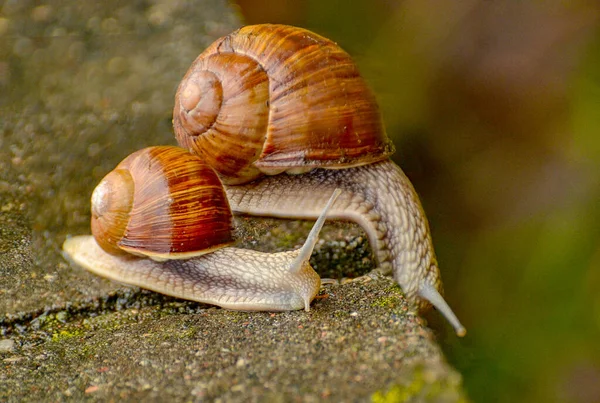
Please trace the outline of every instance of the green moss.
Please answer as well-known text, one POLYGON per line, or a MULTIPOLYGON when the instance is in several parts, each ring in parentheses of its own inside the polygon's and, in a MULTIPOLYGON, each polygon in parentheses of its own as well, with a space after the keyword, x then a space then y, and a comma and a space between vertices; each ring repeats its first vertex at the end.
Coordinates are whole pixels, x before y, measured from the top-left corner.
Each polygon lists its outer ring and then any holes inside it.
POLYGON ((378 298, 372 301, 371 306, 372 307, 393 308, 397 307, 400 302, 400 301, 397 297, 392 295, 393 296, 387 296, 378 298))
POLYGON ((467 403, 468 399, 462 394, 460 377, 446 376, 441 378, 435 373, 426 371, 419 367, 414 370, 404 383, 395 385, 385 392, 379 391, 374 393, 371 397, 373 403, 422 402, 454 402, 467 403))
POLYGON ((248 320, 249 316, 247 312, 239 311, 228 311, 227 309, 226 314, 227 320, 233 323, 237 323, 244 322, 248 320))
POLYGON ((394 283, 385 289, 385 293, 378 297, 373 299, 371 303, 371 307, 392 308, 396 308, 403 303, 404 297, 403 299, 404 294, 402 290, 398 284, 394 283))
POLYGON ((300 238, 299 234, 285 232, 281 232, 277 237, 275 243, 277 250, 290 250, 294 248, 299 242, 300 238))
POLYGON ((180 339, 194 339, 198 333, 198 330, 194 328, 190 328, 179 332, 177 333, 177 337, 180 339))
POLYGON ((387 291, 392 292, 398 295, 404 295, 402 289, 399 284, 394 282, 387 288, 387 291))
POLYGON ((80 337, 84 335, 84 333, 85 333, 83 329, 73 329, 71 330, 61 330, 52 334, 52 341, 54 342, 58 342, 67 339, 75 337, 80 337))

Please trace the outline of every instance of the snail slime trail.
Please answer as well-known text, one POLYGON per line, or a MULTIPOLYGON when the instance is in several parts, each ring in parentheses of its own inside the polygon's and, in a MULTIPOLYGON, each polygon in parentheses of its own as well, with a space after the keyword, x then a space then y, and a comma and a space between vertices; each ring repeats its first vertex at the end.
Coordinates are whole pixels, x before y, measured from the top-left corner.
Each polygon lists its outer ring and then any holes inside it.
POLYGON ((426 217, 414 188, 400 168, 389 159, 395 148, 386 133, 376 99, 349 55, 332 41, 305 29, 282 25, 263 24, 244 27, 216 41, 197 57, 181 81, 175 99, 173 122, 176 139, 181 146, 200 156, 217 171, 224 184, 232 210, 236 213, 263 216, 315 219, 321 212, 334 188, 340 188, 341 195, 331 208, 331 218, 353 221, 364 227, 381 268, 390 270, 410 301, 421 310, 433 305, 447 318, 460 337, 466 332, 442 297, 442 283, 426 217))

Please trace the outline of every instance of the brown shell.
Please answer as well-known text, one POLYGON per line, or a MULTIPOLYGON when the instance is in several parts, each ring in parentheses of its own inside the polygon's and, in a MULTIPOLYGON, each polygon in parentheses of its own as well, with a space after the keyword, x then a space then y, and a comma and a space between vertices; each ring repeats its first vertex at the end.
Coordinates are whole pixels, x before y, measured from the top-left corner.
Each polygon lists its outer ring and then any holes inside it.
POLYGON ((307 30, 289 26, 265 24, 244 27, 216 41, 194 61, 181 83, 176 96, 173 122, 177 140, 181 146, 199 154, 220 173, 225 183, 241 183, 254 179, 262 173, 274 174, 287 170, 298 172, 317 167, 339 168, 366 164, 387 158, 395 150, 384 130, 382 120, 376 100, 349 55, 333 42, 307 30))
POLYGON ((99 245, 106 251, 113 254, 119 254, 125 252, 160 259, 185 258, 209 252, 232 243, 232 217, 228 202, 220 180, 214 171, 198 157, 178 147, 161 146, 142 149, 125 158, 116 168, 103 179, 94 191, 92 197, 92 232, 99 245))

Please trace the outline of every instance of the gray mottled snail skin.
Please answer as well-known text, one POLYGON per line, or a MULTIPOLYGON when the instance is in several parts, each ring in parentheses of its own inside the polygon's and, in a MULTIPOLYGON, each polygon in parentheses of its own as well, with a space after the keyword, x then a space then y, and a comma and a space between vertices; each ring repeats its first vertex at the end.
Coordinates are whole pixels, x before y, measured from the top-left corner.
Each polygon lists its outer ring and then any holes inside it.
POLYGON ((336 190, 320 215, 302 248, 294 251, 275 253, 266 253, 230 247, 232 218, 222 185, 216 174, 198 157, 180 148, 168 146, 146 148, 130 155, 100 182, 92 196, 92 236, 78 236, 67 239, 62 247, 66 255, 77 264, 94 273, 110 279, 177 297, 217 305, 228 309, 278 311, 304 309, 308 311, 311 301, 320 289, 320 278, 308 262, 328 210, 340 193, 336 190))
POLYGON ((324 207, 333 189, 340 188, 342 192, 328 214, 332 218, 355 221, 366 230, 380 267, 391 271, 407 296, 421 310, 431 303, 444 314, 460 336, 466 331, 442 297, 441 280, 427 221, 415 190, 400 168, 388 159, 395 149, 385 132, 376 100, 348 54, 333 42, 307 30, 288 26, 267 24, 244 27, 216 41, 194 61, 179 86, 175 100, 173 122, 177 141, 183 147, 199 155, 217 171, 225 184, 233 212, 253 215, 315 219, 324 207))

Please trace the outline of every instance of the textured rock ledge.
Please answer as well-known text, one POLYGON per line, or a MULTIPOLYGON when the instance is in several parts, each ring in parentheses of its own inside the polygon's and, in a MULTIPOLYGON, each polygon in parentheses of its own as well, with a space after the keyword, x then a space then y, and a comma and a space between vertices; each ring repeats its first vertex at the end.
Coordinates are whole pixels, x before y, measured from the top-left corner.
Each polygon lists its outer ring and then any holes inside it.
MULTIPOLYGON (((169 119, 176 85, 195 56, 211 41, 240 25, 225 1, 158 0, 151 3, 49 1, 42 5, 24 1, 4 3, 0 21, 0 269, 0 401, 126 400, 183 401, 332 400, 463 401, 460 375, 447 365, 432 333, 407 306, 398 287, 387 278, 374 276, 370 281, 328 286, 309 312, 269 313, 238 313, 164 297, 149 292, 125 288, 68 265, 60 255, 60 246, 67 235, 89 233, 89 196, 95 184, 127 154, 144 146, 174 143, 169 119)), ((373 268, 364 234, 351 224, 328 224, 312 261, 324 277, 356 276, 373 268)), ((311 227, 308 222, 238 219, 240 241, 247 247, 274 251, 298 247, 311 227)))
POLYGON ((376 276, 368 281, 359 281, 327 287, 308 313, 301 311, 285 313, 241 313, 162 297, 149 292, 123 291, 23 320, 4 321, 4 327, 15 346, 0 353, 0 399, 11 401, 63 400, 67 398, 101 400, 118 399, 163 401, 167 400, 184 401, 207 399, 258 401, 318 400, 345 401, 402 397, 399 401, 462 401, 461 377, 446 364, 430 330, 424 327, 421 319, 408 309, 400 291, 389 279, 376 276))

